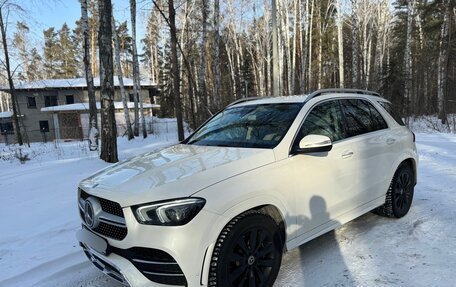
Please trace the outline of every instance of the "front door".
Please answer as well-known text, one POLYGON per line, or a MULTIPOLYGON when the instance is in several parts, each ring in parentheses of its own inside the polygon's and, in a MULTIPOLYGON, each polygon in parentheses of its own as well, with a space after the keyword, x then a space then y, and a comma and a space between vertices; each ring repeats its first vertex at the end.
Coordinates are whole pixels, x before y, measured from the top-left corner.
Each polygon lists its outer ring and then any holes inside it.
POLYGON ((60 113, 59 116, 59 121, 61 134, 61 138, 64 139, 73 139, 82 140, 82 131, 79 113, 60 113))
POLYGON ((360 192, 356 179, 360 168, 357 164, 356 156, 353 151, 353 146, 345 140, 346 136, 340 104, 339 100, 331 100, 322 102, 313 107, 308 115, 307 115, 296 139, 295 146, 304 136, 312 134, 328 136, 333 141, 333 147, 331 151, 305 154, 297 154, 289 158, 289 170, 293 175, 295 185, 293 189, 296 195, 296 205, 297 223, 299 227, 298 236, 308 237, 336 223, 334 219, 349 211, 356 206, 359 200, 360 192))

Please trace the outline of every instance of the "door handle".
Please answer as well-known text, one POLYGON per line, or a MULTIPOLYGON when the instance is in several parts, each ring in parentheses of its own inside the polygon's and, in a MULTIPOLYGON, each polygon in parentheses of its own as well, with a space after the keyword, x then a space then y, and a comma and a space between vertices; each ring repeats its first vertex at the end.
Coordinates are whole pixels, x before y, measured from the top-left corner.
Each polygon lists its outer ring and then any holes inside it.
POLYGON ((342 158, 344 158, 344 159, 352 157, 354 154, 352 151, 347 151, 342 154, 342 158))
POLYGON ((394 144, 396 140, 392 138, 388 138, 386 142, 387 142, 388 145, 394 144))

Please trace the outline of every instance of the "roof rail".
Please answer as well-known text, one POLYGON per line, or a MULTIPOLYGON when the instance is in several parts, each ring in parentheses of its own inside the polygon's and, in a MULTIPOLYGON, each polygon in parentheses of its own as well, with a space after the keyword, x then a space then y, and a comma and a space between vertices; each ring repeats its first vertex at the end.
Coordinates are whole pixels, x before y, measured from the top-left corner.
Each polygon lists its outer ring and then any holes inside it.
POLYGON ((260 97, 262 96, 258 96, 256 97, 248 97, 239 99, 227 105, 227 107, 235 105, 241 103, 251 101, 262 99, 273 98, 269 96, 260 97))
POLYGON ((371 91, 359 89, 352 89, 338 88, 335 88, 331 89, 320 89, 311 93, 307 98, 307 102, 308 101, 313 98, 324 94, 333 93, 351 93, 369 95, 380 97, 382 96, 379 93, 371 91))

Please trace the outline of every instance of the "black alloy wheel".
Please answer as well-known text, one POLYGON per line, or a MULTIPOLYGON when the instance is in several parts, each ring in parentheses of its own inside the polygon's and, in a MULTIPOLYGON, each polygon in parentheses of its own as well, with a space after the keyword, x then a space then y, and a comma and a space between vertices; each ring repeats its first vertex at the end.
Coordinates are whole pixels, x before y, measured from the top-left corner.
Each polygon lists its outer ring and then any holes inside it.
POLYGON ((282 255, 283 245, 279 230, 277 223, 269 216, 255 211, 251 211, 243 214, 232 220, 224 229, 217 240, 212 259, 209 280, 209 286, 238 286, 255 287, 272 286, 277 276, 280 267, 282 255))
POLYGON ((410 165, 406 163, 402 163, 398 168, 395 173, 388 190, 386 195, 385 204, 372 211, 375 213, 382 216, 400 218, 407 214, 411 206, 413 198, 414 192, 414 173, 410 165))
POLYGON ((408 165, 402 165, 400 169, 396 172, 395 178, 392 184, 392 190, 393 212, 394 216, 399 218, 407 214, 410 208, 412 202, 414 190, 413 175, 412 171, 408 165))

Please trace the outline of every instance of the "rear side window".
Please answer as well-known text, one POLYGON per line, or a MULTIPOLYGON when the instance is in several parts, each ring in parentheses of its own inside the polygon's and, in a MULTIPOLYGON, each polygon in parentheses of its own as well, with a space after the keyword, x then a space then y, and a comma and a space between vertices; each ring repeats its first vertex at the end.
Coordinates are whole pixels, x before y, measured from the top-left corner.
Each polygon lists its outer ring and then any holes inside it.
POLYGON ((351 137, 387 128, 387 124, 379 112, 375 108, 374 106, 367 101, 359 99, 345 99, 341 101, 344 115, 346 120, 347 136, 351 137))
POLYGON ((394 110, 392 104, 388 102, 381 101, 377 102, 390 114, 399 125, 404 126, 405 126, 405 124, 402 119, 400 115, 394 110))

